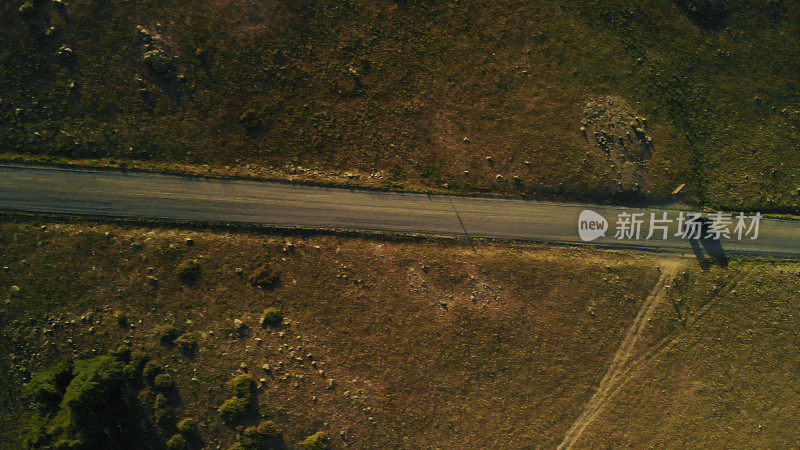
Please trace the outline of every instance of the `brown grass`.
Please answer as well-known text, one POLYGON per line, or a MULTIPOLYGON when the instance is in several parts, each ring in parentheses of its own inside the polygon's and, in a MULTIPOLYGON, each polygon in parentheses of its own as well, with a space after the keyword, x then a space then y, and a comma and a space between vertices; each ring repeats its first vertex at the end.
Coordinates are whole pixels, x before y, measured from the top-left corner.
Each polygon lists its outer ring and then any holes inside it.
POLYGON ((470 246, 448 243, 405 243, 337 237, 294 237, 73 223, 5 223, 0 226, 0 253, 5 270, 0 271, 0 287, 19 286, 20 292, 3 305, 0 321, 3 385, 0 439, 12 443, 27 414, 18 396, 25 371, 37 371, 59 354, 86 356, 113 348, 127 339, 169 367, 183 399, 178 417, 193 416, 201 420, 201 433, 211 446, 231 443, 235 433, 222 423, 214 409, 230 394, 224 383, 244 361, 255 378, 267 378, 266 388, 258 396, 263 412, 279 424, 290 446, 319 429, 328 431, 336 448, 346 443, 355 447, 509 447, 557 445, 586 402, 657 275, 649 258, 635 254, 585 249, 554 249, 538 246, 479 246, 477 255, 470 246), (198 334, 199 350, 193 359, 155 342, 152 329, 166 322, 198 334), (281 273, 281 284, 271 290, 257 290, 247 282, 247 275, 267 260, 281 273), (174 267, 187 257, 200 260, 202 271, 197 285, 187 286, 174 277, 174 267), (280 306, 288 320, 281 328, 259 328, 258 317, 269 306, 280 306), (251 335, 245 338, 229 337, 235 317, 250 325, 251 335), (124 311, 135 327, 121 329, 114 313, 124 311), (285 368, 268 376, 260 370, 264 363, 285 368), (283 251, 286 238, 294 242, 294 251, 283 251), (159 279, 158 289, 148 284, 148 275, 159 279), (60 327, 50 325, 53 318, 62 318, 60 327), (335 380, 335 388, 327 389, 328 378, 335 380), (183 242, 188 235, 194 239, 194 246, 183 242), (79 318, 89 311, 87 324, 79 318), (75 349, 65 343, 73 338, 75 349))
POLYGON ((717 268, 704 272, 691 270, 676 282, 672 300, 683 299, 680 319, 672 302, 667 302, 654 320, 649 336, 657 339, 659 350, 645 358, 639 369, 630 373, 626 383, 582 436, 578 447, 659 446, 703 448, 723 445, 730 448, 779 447, 795 446, 800 438, 796 425, 800 384, 796 375, 800 369, 796 350, 800 342, 796 329, 797 309, 800 302, 800 273, 796 263, 735 263, 727 272, 717 268))

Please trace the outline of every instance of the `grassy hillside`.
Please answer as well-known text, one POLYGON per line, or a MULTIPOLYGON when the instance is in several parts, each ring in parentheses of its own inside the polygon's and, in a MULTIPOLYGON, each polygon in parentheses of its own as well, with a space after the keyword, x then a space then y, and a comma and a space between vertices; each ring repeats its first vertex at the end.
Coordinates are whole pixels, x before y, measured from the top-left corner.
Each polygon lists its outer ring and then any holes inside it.
POLYGON ((0 149, 7 157, 80 160, 90 163, 372 185, 384 187, 575 197, 626 198, 663 194, 686 181, 690 199, 709 206, 796 212, 798 205, 798 64, 800 9, 795 2, 778 0, 521 1, 333 1, 307 0, 130 2, 85 0, 14 2, 0 4, 0 149))
POLYGON ((601 377, 624 332, 657 277, 650 258, 629 253, 567 248, 482 246, 476 254, 470 246, 447 243, 407 243, 336 237, 286 237, 252 234, 67 223, 12 222, 7 216, 0 227, 0 380, 0 442, 14 442, 33 414, 20 395, 22 383, 59 357, 90 358, 126 343, 145 352, 174 379, 179 395, 171 400, 177 417, 196 417, 203 440, 211 447, 231 445, 237 434, 235 426, 225 424, 216 410, 232 393, 225 382, 243 368, 257 380, 265 378, 256 396, 259 407, 243 420, 254 424, 260 416, 274 420, 290 447, 318 430, 328 433, 335 448, 446 447, 519 447, 557 444, 601 377), (168 323, 197 340, 193 355, 159 342, 168 323), (259 326, 261 314, 269 307, 281 307, 286 320, 280 325, 259 326))
POLYGON ((660 343, 659 350, 648 354, 627 377, 627 381, 607 405, 579 442, 581 446, 629 446, 728 447, 783 447, 795 445, 800 436, 795 424, 798 413, 799 372, 797 353, 800 337, 797 331, 797 312, 800 301, 800 272, 796 263, 775 262, 762 264, 734 264, 729 271, 714 269, 705 273, 690 271, 676 281, 670 302, 664 305, 651 336, 660 343))

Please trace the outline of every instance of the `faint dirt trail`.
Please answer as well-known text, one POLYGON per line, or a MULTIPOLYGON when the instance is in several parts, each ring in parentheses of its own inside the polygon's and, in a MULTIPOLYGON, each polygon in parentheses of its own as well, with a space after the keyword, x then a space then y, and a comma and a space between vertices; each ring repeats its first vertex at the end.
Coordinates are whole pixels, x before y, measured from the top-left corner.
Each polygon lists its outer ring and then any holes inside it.
POLYGON ((663 260, 661 264, 662 273, 648 296, 643 303, 631 325, 628 329, 597 389, 581 413, 579 417, 571 426, 558 448, 563 449, 572 448, 578 440, 585 429, 596 417, 606 402, 617 389, 635 353, 634 349, 640 335, 656 307, 665 296, 666 290, 664 286, 668 286, 681 267, 682 262, 677 260, 663 260))
MULTIPOLYGON (((666 288, 685 263, 676 260, 662 261, 662 273, 653 289, 643 304, 633 323, 626 334, 598 388, 578 418, 568 431, 558 449, 564 449, 573 448, 588 425, 592 423, 608 400, 621 388, 625 381, 629 379, 649 361, 669 348, 675 341, 676 336, 672 334, 664 337, 640 355, 636 355, 634 349, 639 334, 647 323, 655 308, 665 296, 666 288)), ((711 301, 706 304, 696 312, 691 324, 697 323, 722 297, 734 290, 753 273, 755 269, 751 268, 742 273, 737 279, 733 281, 711 301)))

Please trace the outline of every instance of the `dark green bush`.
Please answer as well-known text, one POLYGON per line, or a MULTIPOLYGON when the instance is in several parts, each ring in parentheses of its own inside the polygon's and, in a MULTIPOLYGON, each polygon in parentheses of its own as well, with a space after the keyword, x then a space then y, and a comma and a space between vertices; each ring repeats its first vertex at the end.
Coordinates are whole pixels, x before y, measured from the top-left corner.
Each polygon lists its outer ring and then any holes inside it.
POLYGON ((53 412, 57 409, 68 386, 73 377, 73 363, 68 357, 57 361, 46 370, 37 373, 25 387, 25 392, 26 397, 35 402, 42 413, 46 413, 53 412))
POLYGON ((138 380, 142 377, 143 373, 145 367, 148 362, 149 358, 147 354, 141 351, 135 350, 130 353, 129 362, 125 367, 126 370, 129 374, 133 380, 138 380))
POLYGON ((239 443, 243 448, 256 450, 261 449, 278 448, 282 447, 282 439, 281 434, 274 422, 268 420, 260 422, 258 426, 252 426, 245 429, 240 438, 239 443))
POLYGON ((153 415, 154 422, 162 429, 168 429, 174 424, 175 420, 175 416, 174 412, 171 408, 168 407, 164 408, 158 408, 154 410, 153 415))
MULTIPOLYGON (((174 425, 174 414, 163 394, 156 395, 152 417, 146 408, 141 408, 140 401, 147 403, 147 397, 141 389, 140 379, 141 373, 147 365, 147 355, 126 346, 117 349, 108 354, 85 360, 71 361, 67 359, 58 361, 46 370, 36 374, 25 387, 25 394, 35 404, 36 413, 22 436, 22 447, 30 448, 129 448, 133 441, 141 448, 161 448, 164 444, 158 436, 149 431, 154 421, 166 429, 174 425)), ((169 376, 161 377, 156 383, 160 386, 174 386, 169 376)))

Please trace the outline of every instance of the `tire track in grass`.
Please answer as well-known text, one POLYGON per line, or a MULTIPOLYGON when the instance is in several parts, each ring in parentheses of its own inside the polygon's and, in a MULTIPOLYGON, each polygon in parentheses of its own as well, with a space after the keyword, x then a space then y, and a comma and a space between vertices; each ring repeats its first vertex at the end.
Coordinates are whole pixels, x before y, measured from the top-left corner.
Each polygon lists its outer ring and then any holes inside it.
MULTIPOLYGON (((681 262, 672 260, 665 262, 662 266, 662 274, 640 309, 636 318, 626 334, 598 388, 578 418, 573 424, 566 434, 558 449, 568 449, 574 447, 584 431, 596 418, 610 398, 614 396, 626 382, 639 372, 648 362, 671 347, 677 339, 677 333, 666 336, 640 355, 635 355, 633 350, 639 334, 648 321, 656 307, 666 295, 666 288, 681 268, 681 262)), ((751 268, 742 273, 739 277, 728 285, 723 291, 697 311, 691 325, 695 324, 724 296, 733 291, 756 270, 751 268)))

